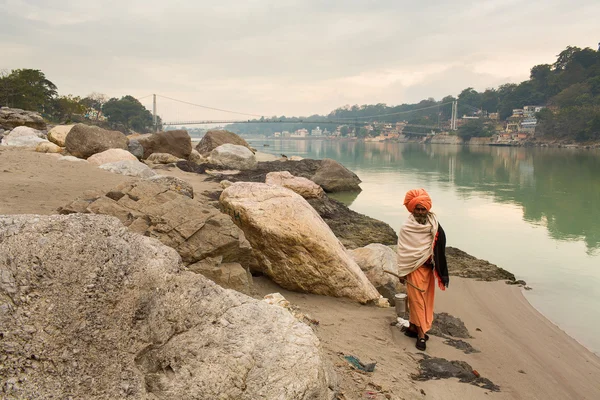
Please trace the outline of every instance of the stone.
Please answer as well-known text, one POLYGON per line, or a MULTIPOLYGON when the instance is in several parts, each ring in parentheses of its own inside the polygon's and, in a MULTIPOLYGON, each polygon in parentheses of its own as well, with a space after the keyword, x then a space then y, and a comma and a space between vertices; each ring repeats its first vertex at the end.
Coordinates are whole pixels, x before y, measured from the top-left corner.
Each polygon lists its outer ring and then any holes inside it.
POLYGON ((220 287, 201 275, 182 269, 177 253, 154 239, 129 232, 114 217, 78 214, 43 216, 28 215, 0 217, 0 277, 0 321, 3 351, 0 372, 3 398, 152 399, 333 399, 336 394, 332 389, 334 377, 312 329, 298 321, 285 310, 220 287))
POLYGON ((191 272, 199 273, 211 280, 222 287, 235 290, 242 293, 250 295, 252 291, 252 276, 249 271, 244 268, 238 263, 220 263, 216 265, 205 260, 189 265, 188 268, 191 272))
POLYGON ((281 172, 271 172, 266 175, 265 183, 285 187, 297 193, 306 199, 311 198, 322 198, 325 194, 321 187, 307 178, 300 177, 296 177, 287 171, 283 171, 281 172))
POLYGON ((251 151, 250 146, 243 138, 232 132, 224 130, 211 130, 207 132, 196 146, 196 150, 203 156, 208 156, 216 148, 224 144, 230 144, 243 146, 247 148, 251 151))
POLYGON ((230 186, 221 193, 220 202, 224 210, 230 214, 234 221, 244 233, 263 272, 279 285, 290 290, 340 297, 346 297, 362 303, 376 301, 380 295, 329 228, 312 207, 299 195, 288 189, 273 185, 240 182, 230 186))
POLYGON ((361 181, 356 174, 346 168, 341 164, 334 160, 330 159, 323 159, 320 165, 314 176, 311 177, 311 180, 319 185, 327 192, 362 191, 359 185, 361 181))
POLYGON ((45 142, 40 142, 37 146, 35 150, 36 152, 45 153, 61 153, 63 150, 63 148, 51 142, 47 141, 45 142))
POLYGON ((42 139, 46 139, 46 135, 43 131, 39 130, 29 127, 23 126, 19 126, 10 131, 9 133, 4 135, 5 138, 9 138, 24 137, 34 136, 42 139))
POLYGON ((253 169, 257 163, 256 158, 252 152, 247 148, 243 146, 230 144, 223 144, 213 150, 210 154, 209 160, 213 164, 232 169, 237 170, 253 169))
POLYGON ((435 313, 431 330, 429 332, 430 334, 443 337, 447 335, 457 338, 472 338, 463 321, 459 318, 444 312, 442 313, 435 313))
POLYGON ((192 152, 191 138, 186 130, 173 130, 147 135, 142 135, 137 139, 144 149, 143 159, 147 159, 152 153, 167 153, 182 159, 187 159, 192 152))
POLYGON ((190 198, 194 198, 194 193, 192 185, 186 181, 182 179, 176 177, 161 175, 156 175, 146 179, 149 180, 148 181, 159 184, 171 190, 181 194, 190 198))
POLYGON ((143 158, 144 150, 142 146, 137 139, 129 139, 128 147, 128 151, 134 155, 137 159, 141 159, 143 158))
POLYGON ((177 157, 171 154, 167 153, 153 153, 145 160, 149 163, 163 164, 167 164, 176 163, 180 161, 183 161, 183 159, 177 157))
POLYGON ((106 163, 99 166, 102 169, 115 173, 130 176, 142 178, 148 178, 156 175, 156 172, 152 171, 147 165, 141 162, 137 160, 127 160, 114 162, 110 163, 106 163))
POLYGON ((65 147, 66 138, 68 134, 74 125, 59 125, 52 128, 48 133, 47 137, 49 141, 61 147, 65 147))
POLYGON ((90 156, 87 160, 90 164, 99 166, 104 164, 127 160, 139 162, 133 154, 126 150, 122 149, 109 149, 102 152, 90 156))
POLYGON ((60 161, 79 162, 83 162, 87 163, 87 160, 78 158, 73 156, 62 156, 57 160, 60 161))
POLYGON ((419 362, 419 375, 413 375, 413 379, 420 381, 425 381, 433 379, 443 379, 458 378, 459 382, 468 383, 493 392, 499 392, 501 388, 488 379, 480 376, 467 362, 455 360, 451 361, 443 358, 433 357, 425 355, 419 362))
POLYGON ((158 239, 164 244, 175 249, 186 264, 193 264, 208 258, 221 257, 220 263, 238 262, 248 269, 253 263, 252 249, 241 230, 235 225, 229 216, 222 213, 216 208, 197 199, 192 199, 193 191, 187 183, 176 178, 161 176, 157 176, 149 179, 121 184, 106 193, 95 196, 85 195, 59 209, 60 214, 79 213, 92 213, 110 215, 119 218, 124 225, 134 232, 158 239))
POLYGON ((79 124, 72 127, 65 140, 65 146, 68 153, 79 158, 86 159, 95 154, 100 153, 106 150, 114 148, 127 150, 128 138, 123 133, 116 131, 110 131, 94 126, 79 124))
POLYGON ((40 130, 46 130, 46 123, 39 113, 15 108, 1 107, 0 110, 0 128, 10 130, 20 126, 25 126, 40 130))
POLYGON ((36 147, 42 143, 50 143, 45 139, 43 139, 36 136, 18 136, 14 137, 9 135, 5 135, 2 139, 2 146, 27 147, 36 147))
POLYGON ((228 180, 223 180, 219 183, 222 188, 225 189, 233 184, 234 183, 228 180))
POLYGON ((196 149, 193 149, 188 158, 188 162, 189 161, 196 164, 203 164, 208 162, 207 158, 206 158, 199 153, 196 149))
POLYGON ((377 243, 373 243, 361 248, 349 250, 349 253, 365 274, 368 279, 383 297, 384 297, 393 305, 395 304, 394 297, 395 294, 401 292, 401 286, 398 278, 390 274, 385 273, 385 270, 398 274, 397 256, 395 251, 387 246, 377 243))
POLYGON ((514 274, 484 260, 474 257, 459 249, 451 247, 446 247, 446 253, 447 261, 450 275, 487 281, 505 280, 516 281, 514 274))

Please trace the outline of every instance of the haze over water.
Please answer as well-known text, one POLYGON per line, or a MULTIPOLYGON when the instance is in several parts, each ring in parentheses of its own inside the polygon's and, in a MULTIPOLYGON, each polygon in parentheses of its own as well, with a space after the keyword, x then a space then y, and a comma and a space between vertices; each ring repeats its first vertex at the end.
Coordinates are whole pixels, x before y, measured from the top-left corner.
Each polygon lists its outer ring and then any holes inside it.
POLYGON ((343 194, 334 196, 349 205, 351 209, 386 222, 397 231, 408 214, 402 203, 406 190, 422 186, 432 195, 433 206, 448 237, 448 244, 509 270, 534 289, 523 292, 531 304, 570 335, 596 353, 600 354, 600 211, 600 151, 538 148, 478 147, 315 140, 250 140, 251 144, 263 152, 318 159, 329 158, 337 160, 356 173, 362 181, 360 194, 343 194))

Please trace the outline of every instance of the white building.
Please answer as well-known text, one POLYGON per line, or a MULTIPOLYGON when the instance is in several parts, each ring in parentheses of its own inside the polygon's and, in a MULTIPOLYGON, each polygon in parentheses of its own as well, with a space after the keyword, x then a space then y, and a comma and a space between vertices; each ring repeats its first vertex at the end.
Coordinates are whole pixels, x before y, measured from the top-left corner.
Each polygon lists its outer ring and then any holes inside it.
POLYGON ((316 128, 311 130, 311 135, 314 136, 322 136, 323 132, 320 128, 320 127, 317 126, 316 128))

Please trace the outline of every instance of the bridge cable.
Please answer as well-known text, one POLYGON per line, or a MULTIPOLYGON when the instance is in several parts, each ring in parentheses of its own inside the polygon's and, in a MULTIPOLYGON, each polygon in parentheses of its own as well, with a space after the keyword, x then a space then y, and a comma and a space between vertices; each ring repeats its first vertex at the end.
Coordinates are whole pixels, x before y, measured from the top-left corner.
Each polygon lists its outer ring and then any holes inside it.
POLYGON ((262 115, 254 114, 239 112, 228 110, 211 107, 193 103, 176 99, 161 95, 156 95, 159 97, 170 100, 190 105, 206 109, 210 109, 211 110, 224 112, 242 115, 258 117, 263 117, 262 115))

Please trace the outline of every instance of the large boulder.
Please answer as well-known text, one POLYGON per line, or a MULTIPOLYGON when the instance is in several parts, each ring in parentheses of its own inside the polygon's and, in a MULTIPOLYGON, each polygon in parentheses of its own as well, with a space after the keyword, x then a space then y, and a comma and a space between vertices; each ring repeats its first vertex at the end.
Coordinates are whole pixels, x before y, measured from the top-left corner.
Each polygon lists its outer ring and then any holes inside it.
POLYGON ((246 147, 238 145, 228 144, 224 144, 214 149, 210 154, 209 161, 213 164, 235 170, 242 170, 253 169, 257 163, 254 153, 246 147))
POLYGON ((66 138, 69 133, 74 125, 59 125, 54 127, 49 131, 47 136, 48 140, 57 145, 61 147, 65 147, 66 138))
POLYGON ((9 138, 24 137, 34 136, 42 139, 46 139, 46 135, 45 132, 29 127, 23 126, 19 126, 10 131, 8 134, 5 134, 5 138, 9 138))
POLYGON ((142 146, 137 139, 133 139, 129 138, 128 149, 128 151, 134 155, 137 159, 142 159, 144 154, 144 150, 142 146))
POLYGON ((46 130, 46 123, 39 113, 25 110, 5 107, 0 107, 0 128, 10 130, 19 126, 25 126, 41 130, 46 130))
POLYGON ((114 148, 127 150, 128 146, 128 139, 123 133, 116 131, 110 131, 94 126, 79 124, 75 124, 66 137, 65 142, 65 147, 70 154, 77 157, 86 159, 95 154, 100 153, 106 150, 114 148))
POLYGON ((222 263, 220 258, 207 258, 201 261, 188 266, 189 270, 203 275, 223 287, 235 290, 242 293, 250 295, 252 292, 252 276, 248 270, 238 263, 222 263))
POLYGON ((220 287, 200 275, 182 270, 176 252, 156 240, 129 232, 113 217, 88 215, 52 216, 0 216, 0 299, 1 353, 0 376, 3 398, 160 399, 331 399, 335 395, 330 388, 332 375, 319 346, 319 341, 309 326, 298 321, 286 310, 220 287))
POLYGON ((192 152, 191 138, 186 130, 174 130, 170 131, 162 132, 150 135, 143 135, 135 139, 140 143, 144 150, 143 159, 147 159, 152 153, 168 153, 180 158, 187 159, 192 152))
POLYGON ((323 189, 317 184, 306 178, 293 176, 290 172, 286 171, 280 172, 272 172, 267 174, 266 177, 265 183, 285 187, 297 193, 306 199, 311 198, 320 198, 325 195, 323 189))
POLYGON ((340 297, 346 297, 364 303, 379 299, 379 294, 333 233, 312 207, 299 195, 288 189, 282 187, 258 183, 245 183, 241 182, 230 186, 221 193, 220 200, 223 208, 229 212, 235 222, 243 231, 251 245, 262 271, 282 287, 291 290, 340 297))
POLYGON ((88 162, 93 165, 99 165, 121 161, 129 160, 138 162, 137 158, 127 150, 119 149, 109 149, 102 152, 94 154, 87 159, 88 162))
POLYGON ((310 179, 322 187, 327 192, 361 191, 360 185, 361 181, 356 174, 346 168, 341 164, 334 160, 330 159, 323 159, 319 167, 314 175, 310 179))
POLYGON ((389 271, 398 275, 398 265, 396 252, 389 247, 378 243, 373 243, 361 248, 349 250, 349 253, 365 274, 369 280, 377 289, 381 295, 389 300, 392 305, 394 304, 394 295, 402 290, 402 285, 400 285, 398 278, 383 271, 389 271))
POLYGON ((232 132, 224 130, 211 130, 207 132, 196 146, 196 150, 203 156, 207 156, 216 148, 224 144, 230 144, 243 146, 251 150, 250 146, 243 138, 232 132))
POLYGON ((153 153, 145 160, 149 163, 160 164, 167 164, 176 163, 180 161, 184 161, 182 159, 178 157, 168 153, 153 153))
POLYGON ((106 163, 99 166, 99 168, 106 170, 113 173, 142 178, 148 178, 156 175, 156 173, 145 164, 141 162, 137 160, 124 160, 110 163, 106 163))
POLYGON ((176 178, 171 179, 157 177, 130 183, 124 183, 106 193, 95 196, 86 195, 59 209, 61 214, 78 213, 91 213, 111 215, 120 219, 123 224, 133 231, 157 239, 176 250, 186 264, 192 264, 210 257, 221 257, 222 263, 237 262, 248 268, 253 260, 252 249, 241 230, 233 223, 229 217, 213 207, 189 196, 191 189, 177 183, 176 178))

